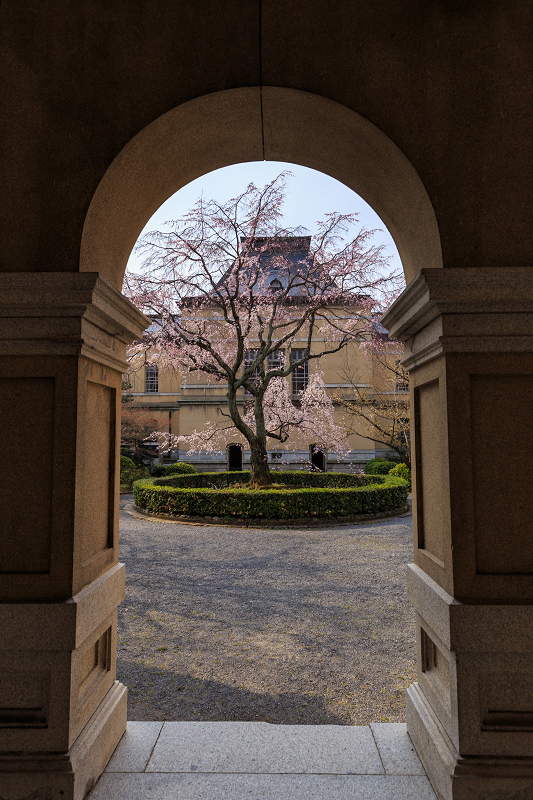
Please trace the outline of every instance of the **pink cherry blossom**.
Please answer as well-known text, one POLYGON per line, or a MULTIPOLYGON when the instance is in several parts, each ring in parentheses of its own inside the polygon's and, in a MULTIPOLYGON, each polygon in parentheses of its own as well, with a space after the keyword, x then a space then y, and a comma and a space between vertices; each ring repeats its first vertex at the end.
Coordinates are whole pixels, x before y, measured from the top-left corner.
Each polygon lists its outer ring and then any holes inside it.
MULTIPOLYGON (((267 440, 286 447, 289 437, 311 440, 342 454, 348 448, 345 438, 333 421, 333 406, 317 370, 311 374, 309 385, 297 403, 292 401, 287 387, 290 374, 304 363, 313 363, 346 347, 351 342, 372 341, 372 314, 386 307, 402 288, 402 276, 390 272, 382 246, 372 243, 375 231, 361 230, 355 237, 344 240, 357 215, 328 214, 311 237, 302 230, 282 227, 282 206, 288 173, 284 173, 261 189, 251 183, 242 194, 225 203, 200 198, 192 210, 181 219, 167 223, 168 230, 150 232, 141 238, 137 249, 145 256, 140 274, 126 273, 124 291, 128 297, 154 320, 142 340, 131 345, 129 356, 134 366, 147 358, 165 368, 196 374, 200 378, 227 387, 227 415, 221 425, 213 423, 187 437, 190 450, 220 449, 230 427, 251 447, 252 485, 268 485, 267 440), (249 401, 242 405, 244 392, 249 401), (296 350, 300 357, 290 358, 296 350)), ((177 443, 167 436, 163 446, 172 448, 177 443)))

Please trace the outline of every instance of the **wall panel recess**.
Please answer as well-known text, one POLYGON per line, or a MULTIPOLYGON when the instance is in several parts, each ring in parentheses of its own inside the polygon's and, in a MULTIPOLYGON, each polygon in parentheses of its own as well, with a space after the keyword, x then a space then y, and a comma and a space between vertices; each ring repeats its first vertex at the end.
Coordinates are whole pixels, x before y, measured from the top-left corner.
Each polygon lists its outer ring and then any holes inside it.
POLYGON ((2 530, 0 538, 0 573, 23 574, 49 573, 50 569, 53 476, 54 408, 55 379, 51 377, 14 377, 0 379, 0 418, 2 422, 2 461, 6 466, 0 484, 0 506, 2 510, 2 530))
POLYGON ((92 557, 113 546, 113 534, 115 459, 116 389, 105 385, 87 381, 87 416, 85 431, 84 505, 83 554, 83 564, 87 563, 92 557))
POLYGON ((531 521, 533 517, 533 492, 530 486, 524 484, 524 476, 529 475, 533 453, 533 374, 472 374, 470 380, 470 393, 472 428, 471 434, 474 498, 476 568, 477 574, 533 574, 533 543, 531 535, 531 521))
POLYGON ((444 556, 444 538, 443 523, 444 515, 442 485, 443 455, 442 430, 442 416, 439 383, 437 379, 416 387, 414 394, 416 414, 416 459, 418 544, 419 548, 425 550, 442 564, 444 556))

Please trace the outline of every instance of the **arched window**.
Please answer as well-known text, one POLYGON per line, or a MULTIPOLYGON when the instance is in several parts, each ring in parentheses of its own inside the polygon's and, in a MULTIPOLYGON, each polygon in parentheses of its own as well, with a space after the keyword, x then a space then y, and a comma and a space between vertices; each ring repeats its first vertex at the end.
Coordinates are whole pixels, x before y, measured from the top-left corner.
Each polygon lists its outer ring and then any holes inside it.
POLYGON ((269 287, 269 291, 271 292, 275 292, 279 291, 283 288, 281 282, 277 279, 275 279, 270 282, 269 287))

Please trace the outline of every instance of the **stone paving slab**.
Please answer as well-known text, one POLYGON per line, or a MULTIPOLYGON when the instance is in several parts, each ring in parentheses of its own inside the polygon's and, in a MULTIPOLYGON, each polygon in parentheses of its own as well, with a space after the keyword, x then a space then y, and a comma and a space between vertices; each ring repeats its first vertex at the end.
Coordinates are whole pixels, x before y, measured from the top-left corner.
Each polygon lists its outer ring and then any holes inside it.
POLYGON ((147 772, 217 773, 362 774, 383 774, 384 770, 371 730, 366 726, 335 726, 277 725, 261 722, 168 722, 164 725, 146 769, 147 772))
POLYGON ((372 731, 385 769, 385 773, 389 775, 425 775, 424 769, 413 745, 407 733, 407 727, 405 723, 371 723, 370 727, 372 731))
POLYGON ((104 773, 89 800, 181 800, 437 800, 427 778, 422 776, 352 775, 311 775, 233 774, 229 775, 213 774, 130 774, 104 773))
POLYGON ((139 772, 144 772, 163 726, 163 722, 129 722, 126 730, 106 768, 106 772, 128 773, 139 772))
POLYGON ((263 723, 185 722, 129 722, 127 730, 89 800, 238 800, 437 800, 410 741, 404 724, 377 723, 370 726, 294 726, 263 723))

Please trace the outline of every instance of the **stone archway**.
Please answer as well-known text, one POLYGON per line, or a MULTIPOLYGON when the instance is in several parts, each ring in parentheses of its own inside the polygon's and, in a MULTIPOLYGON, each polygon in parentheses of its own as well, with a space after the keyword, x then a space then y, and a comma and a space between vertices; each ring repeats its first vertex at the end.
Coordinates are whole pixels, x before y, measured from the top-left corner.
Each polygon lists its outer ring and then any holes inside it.
POLYGON ((167 198, 187 183, 205 173, 233 163, 263 159, 296 163, 322 171, 343 182, 366 200, 383 219, 394 239, 401 257, 407 282, 413 281, 424 267, 443 268, 437 221, 426 190, 412 165, 391 140, 366 119, 341 105, 319 96, 291 89, 274 87, 252 87, 221 92, 200 97, 170 111, 147 126, 121 152, 107 170, 94 195, 85 221, 80 252, 80 271, 98 272, 119 290, 130 253, 147 220, 167 198))
POLYGON ((533 286, 529 268, 443 268, 439 232, 434 210, 417 172, 395 144, 369 121, 345 107, 323 97, 287 88, 253 87, 210 94, 181 105, 150 124, 133 139, 109 167, 94 196, 85 221, 80 254, 80 272, 97 270, 119 289, 129 253, 145 222, 161 203, 184 184, 206 172, 235 162, 266 159, 298 163, 332 175, 362 196, 382 218, 398 247, 408 286, 384 320, 393 335, 406 341, 414 395, 415 498, 415 563, 409 571, 410 598, 417 612, 418 680, 408 692, 408 729, 434 786, 441 798, 486 797, 510 798, 533 791, 532 729, 531 624, 528 602, 533 602, 531 542, 527 535, 527 521, 533 513, 533 500, 526 501, 504 481, 495 482, 489 463, 496 460, 503 466, 499 474, 513 474, 516 454, 526 473, 532 441, 522 433, 529 429, 533 340, 528 326, 533 286), (513 653, 516 680, 509 686, 505 653, 513 653), (519 545, 506 542, 501 555, 502 534, 510 524, 519 545), (494 415, 506 422, 495 432, 494 415))
POLYGON ((118 562, 115 488, 118 479, 115 426, 126 341, 139 334, 146 321, 119 293, 130 250, 147 219, 171 193, 205 172, 239 161, 268 159, 300 163, 332 175, 361 195, 378 213, 395 239, 409 286, 386 317, 387 328, 408 342, 408 364, 413 377, 416 457, 415 562, 410 571, 410 598, 417 612, 419 682, 410 691, 408 729, 441 798, 529 796, 533 790, 533 672, 531 668, 533 561, 529 522, 533 514, 533 501, 514 476, 528 473, 533 442, 529 432, 533 341, 530 328, 533 288, 530 268, 443 268, 438 227, 432 204, 414 168, 392 141, 363 117, 328 99, 289 88, 253 87, 206 95, 169 111, 135 136, 109 166, 94 195, 85 220, 80 253, 80 272, 3 274, 1 288, 6 314, 18 322, 5 328, 4 351, 12 357, 2 375, 13 388, 23 423, 25 410, 44 419, 42 468, 32 484, 33 503, 47 508, 36 527, 22 510, 24 492, 12 492, 20 507, 6 506, 5 516, 14 546, 6 550, 9 565, 2 607, 4 673, 0 747, 9 755, 0 768, 9 797, 22 797, 53 788, 67 800, 81 800, 104 767, 126 725, 124 688, 113 680, 116 609, 123 596, 124 576, 118 562), (509 658, 514 664, 509 682, 509 658))
POLYGON ((236 471, 242 471, 243 467, 243 445, 238 443, 236 444, 228 444, 226 448, 227 458, 227 469, 229 472, 236 471))

